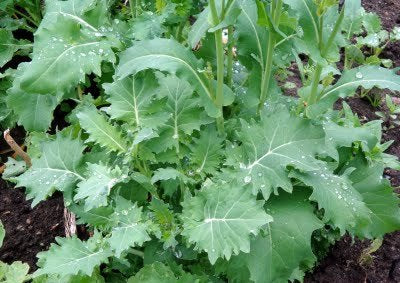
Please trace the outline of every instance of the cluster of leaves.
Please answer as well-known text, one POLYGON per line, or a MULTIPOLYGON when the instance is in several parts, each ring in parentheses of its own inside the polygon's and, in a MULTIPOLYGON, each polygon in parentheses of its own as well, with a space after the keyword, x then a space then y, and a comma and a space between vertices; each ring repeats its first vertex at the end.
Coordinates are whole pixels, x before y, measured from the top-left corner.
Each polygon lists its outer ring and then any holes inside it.
MULTIPOLYGON (((128 7, 116 1, 96 0, 49 0, 44 2, 43 19, 35 32, 30 62, 19 63, 17 70, 5 70, 1 83, 7 91, 2 94, 2 126, 22 125, 27 132, 26 144, 33 164, 27 171, 22 161, 9 158, 3 177, 26 189, 27 196, 34 206, 57 191, 63 192, 65 204, 93 233, 86 242, 76 237, 58 238, 49 250, 38 254, 38 270, 33 274, 34 282, 218 282, 225 279, 234 282, 284 282, 301 278, 317 262, 311 239, 325 227, 360 238, 378 238, 400 227, 398 199, 388 181, 382 178, 384 167, 400 168, 396 158, 384 153, 390 143, 381 144, 381 121, 373 121, 363 125, 345 103, 341 112, 332 109, 337 99, 354 95, 359 87, 400 90, 400 78, 394 70, 372 65, 339 71, 340 49, 349 45, 348 27, 358 24, 359 18, 345 16, 352 5, 360 5, 360 0, 347 0, 341 9, 338 1, 290 0, 257 1, 241 0, 211 0, 207 3, 183 0, 131 1, 128 7), (298 91, 298 98, 284 97, 275 78, 295 62, 304 70, 300 56, 308 59, 309 72, 302 72, 303 85, 298 91), (65 115, 68 127, 58 128, 53 114, 56 108, 65 115), (228 37, 227 44, 223 40, 224 28, 228 37), (198 14, 191 26, 191 14, 198 14)), ((2 48, 0 54, 12 54, 17 51, 2 48)))

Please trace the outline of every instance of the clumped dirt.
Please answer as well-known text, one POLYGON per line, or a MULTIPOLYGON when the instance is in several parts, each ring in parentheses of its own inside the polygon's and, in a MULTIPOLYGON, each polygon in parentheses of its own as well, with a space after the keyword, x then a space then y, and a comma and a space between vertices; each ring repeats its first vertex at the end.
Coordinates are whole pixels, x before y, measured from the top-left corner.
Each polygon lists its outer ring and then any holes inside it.
POLYGON ((25 200, 25 194, 23 190, 14 188, 6 182, 0 179, 0 219, 4 225, 6 231, 6 235, 3 245, 0 249, 0 260, 7 263, 11 263, 16 260, 22 261, 30 265, 30 271, 36 270, 36 254, 41 251, 47 250, 56 236, 64 236, 63 210, 64 210, 62 195, 56 194, 48 200, 40 203, 35 208, 31 208, 31 202, 25 200))

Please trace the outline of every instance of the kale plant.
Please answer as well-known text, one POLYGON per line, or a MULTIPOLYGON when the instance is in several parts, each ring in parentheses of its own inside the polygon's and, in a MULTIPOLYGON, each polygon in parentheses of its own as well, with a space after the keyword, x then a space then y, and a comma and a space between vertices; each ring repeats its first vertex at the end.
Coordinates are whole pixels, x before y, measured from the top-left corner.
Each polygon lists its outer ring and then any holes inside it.
POLYGON ((348 66, 342 73, 337 66, 342 51, 351 45, 353 30, 360 25, 358 17, 349 17, 349 11, 361 6, 360 0, 346 0, 343 6, 334 0, 219 0, 199 1, 183 0, 129 1, 89 0, 45 1, 38 11, 30 7, 37 1, 7 1, 6 7, 21 6, 16 11, 26 11, 26 17, 3 18, 0 36, 0 55, 2 66, 9 66, 14 54, 23 51, 30 56, 15 69, 2 69, 1 120, 3 130, 16 124, 23 126, 27 133, 26 144, 32 164, 26 171, 23 160, 9 159, 3 177, 26 189, 26 194, 34 206, 58 191, 62 192, 65 205, 90 232, 90 239, 82 240, 75 236, 57 238, 48 251, 39 253, 38 270, 33 273, 34 282, 282 282, 302 280, 305 272, 316 264, 316 251, 311 239, 326 228, 363 239, 375 239, 400 228, 400 214, 398 199, 388 181, 382 178, 384 167, 400 168, 397 158, 384 153, 389 144, 381 144, 381 121, 373 121, 362 124, 345 104, 344 111, 332 110, 337 99, 353 96, 359 88, 384 88, 400 92, 400 77, 394 70, 376 65, 348 66), (306 63, 308 72, 302 72, 303 84, 296 97, 284 96, 276 78, 296 62, 301 71, 306 63), (34 28, 38 24, 32 43, 12 37, 14 25, 22 24, 28 30, 34 28))

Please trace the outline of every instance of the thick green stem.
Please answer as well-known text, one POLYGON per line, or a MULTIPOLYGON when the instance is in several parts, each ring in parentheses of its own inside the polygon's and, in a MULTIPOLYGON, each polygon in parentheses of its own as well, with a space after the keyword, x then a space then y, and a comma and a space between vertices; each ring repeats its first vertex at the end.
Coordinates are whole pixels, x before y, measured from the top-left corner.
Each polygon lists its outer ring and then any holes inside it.
MULTIPOLYGON (((324 57, 328 54, 327 53, 331 47, 336 36, 340 30, 344 17, 345 6, 343 6, 343 7, 336 22, 334 27, 326 44, 322 50, 322 54, 321 52, 322 57, 324 57)), ((322 37, 320 40, 322 41, 322 37)), ((322 20, 322 17, 321 18, 322 20)))
MULTIPOLYGON (((273 59, 274 51, 277 39, 274 31, 270 30, 268 37, 268 41, 267 52, 265 61, 264 72, 262 77, 261 90, 260 99, 257 111, 258 115, 265 104, 267 98, 267 94, 270 86, 273 66, 273 59)), ((281 0, 272 1, 271 6, 271 13, 275 26, 279 27, 280 20, 282 11, 283 1, 281 0)))
POLYGON ((310 97, 309 95, 308 104, 310 105, 315 103, 317 99, 318 87, 320 81, 323 68, 323 65, 321 64, 317 64, 312 83, 310 97))
MULTIPOLYGON (((328 52, 332 45, 336 36, 339 31, 344 18, 345 7, 343 7, 341 11, 333 29, 330 35, 326 44, 324 46, 322 37, 323 25, 323 14, 320 18, 320 25, 319 29, 320 36, 320 40, 319 44, 321 52, 321 56, 324 58, 326 57, 328 52)), ((323 71, 323 65, 319 62, 316 67, 312 84, 311 91, 308 101, 309 105, 313 104, 317 102, 319 98, 318 91, 318 86, 321 79, 322 69, 323 71)))
POLYGON ((132 17, 135 18, 139 16, 139 10, 140 4, 140 0, 129 0, 130 8, 132 17))
POLYGON ((130 248, 129 251, 131 253, 138 256, 143 258, 144 256, 144 252, 140 251, 136 249, 130 248))
POLYGON ((182 41, 182 35, 184 28, 186 24, 186 20, 184 21, 182 21, 177 28, 176 35, 176 40, 180 42, 182 41))
POLYGON ((227 72, 226 83, 230 88, 232 87, 233 67, 233 50, 234 46, 233 31, 233 26, 229 26, 228 29, 228 40, 227 63, 227 72))
POLYGON ((274 49, 276 41, 276 39, 274 33, 270 31, 269 34, 268 44, 267 51, 267 55, 264 69, 264 73, 262 79, 261 89, 260 100, 258 107, 257 113, 259 114, 264 105, 265 102, 267 98, 267 93, 269 89, 272 74, 272 70, 273 66, 272 65, 273 61, 274 49))
POLYGON ((281 16, 282 12, 283 1, 282 0, 278 0, 278 3, 277 1, 274 13, 274 22, 276 26, 279 26, 281 16))
MULTIPOLYGON (((224 133, 223 105, 223 96, 224 74, 224 53, 222 33, 222 29, 218 29, 218 30, 214 32, 216 48, 217 66, 217 85, 215 98, 214 102, 220 113, 220 115, 217 119, 217 125, 219 133, 222 134, 224 133)), ((215 0, 210 0, 210 7, 214 26, 217 25, 220 21, 216 7, 215 0)))

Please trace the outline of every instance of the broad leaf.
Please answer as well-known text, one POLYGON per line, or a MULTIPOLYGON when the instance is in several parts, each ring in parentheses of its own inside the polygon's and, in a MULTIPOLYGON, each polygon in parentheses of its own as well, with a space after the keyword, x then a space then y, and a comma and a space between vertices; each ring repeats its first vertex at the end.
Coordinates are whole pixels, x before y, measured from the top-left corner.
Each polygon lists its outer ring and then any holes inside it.
POLYGON ((339 228, 342 234, 344 234, 346 230, 353 232, 361 229, 370 223, 370 211, 365 204, 362 197, 358 191, 352 186, 351 182, 346 175, 338 176, 333 174, 328 170, 324 168, 310 172, 301 173, 299 172, 292 172, 290 176, 300 180, 313 189, 313 193, 310 197, 310 200, 317 202, 320 209, 324 209, 324 221, 326 222, 331 221, 335 226, 339 228))
POLYGON ((131 202, 119 196, 116 201, 115 213, 111 216, 115 224, 112 230, 112 234, 108 241, 112 249, 115 250, 116 257, 120 257, 122 252, 127 250, 131 247, 140 246, 145 242, 151 240, 146 230, 147 224, 144 223, 142 215, 142 208, 138 207, 131 202))
POLYGON ((27 62, 19 65, 13 85, 13 87, 8 90, 8 95, 6 98, 7 105, 18 117, 18 124, 23 126, 27 131, 46 131, 49 127, 53 118, 53 112, 57 105, 62 99, 62 95, 60 94, 55 95, 47 94, 42 95, 34 93, 28 93, 20 88, 21 77, 30 66, 27 62))
MULTIPOLYGON (((254 282, 287 282, 292 276, 295 271, 299 269, 312 267, 316 260, 311 247, 311 237, 313 232, 323 226, 321 222, 313 213, 314 208, 308 201, 303 188, 296 188, 300 191, 290 194, 284 193, 274 198, 266 204, 267 211, 273 217, 274 221, 268 224, 265 235, 259 235, 251 242, 251 251, 248 255, 244 254, 240 255, 247 264, 251 277, 254 282)), ((303 278, 295 278, 300 280, 303 278)))
POLYGON ((315 155, 322 152, 325 144, 324 133, 321 127, 313 126, 310 120, 295 117, 288 113, 286 109, 282 108, 269 116, 262 114, 260 123, 253 122, 249 123, 242 121, 242 127, 238 134, 238 138, 242 143, 242 145, 233 150, 228 160, 228 164, 237 167, 239 162, 240 167, 236 175, 240 183, 250 185, 255 195, 260 191, 267 200, 272 192, 277 193, 279 187, 288 192, 292 192, 292 185, 288 174, 287 167, 291 166, 303 171, 313 171, 319 169, 319 162, 315 159, 315 155))
POLYGON ((113 169, 107 167, 107 166, 99 164, 93 164, 89 163, 88 166, 87 179, 78 183, 77 188, 77 193, 74 198, 75 201, 84 200, 85 202, 85 209, 86 211, 103 206, 106 206, 108 202, 107 200, 112 188, 118 183, 122 181, 127 176, 123 176, 121 170, 117 167, 113 169))
POLYGON ((182 205, 183 209, 182 213, 183 227, 182 235, 191 243, 195 244, 195 249, 207 251, 210 262, 214 264, 219 257, 229 260, 232 254, 237 254, 241 251, 247 253, 250 251, 250 235, 257 235, 262 226, 273 220, 263 209, 263 201, 257 201, 251 193, 237 185, 232 185, 224 184, 222 185, 214 185, 205 188, 194 197, 185 200, 182 205))
POLYGON ((112 255, 111 251, 107 248, 103 247, 102 240, 100 233, 95 233, 95 235, 85 242, 81 241, 75 235, 69 238, 56 237, 56 243, 51 244, 50 249, 44 252, 40 252, 37 256, 39 260, 38 263, 39 269, 34 274, 36 277, 44 274, 51 275, 58 275, 62 276, 71 275, 76 275, 79 273, 86 275, 91 276, 95 268, 108 261, 108 257, 112 255))
POLYGON ((0 67, 2 67, 13 58, 14 53, 21 49, 29 48, 33 45, 28 42, 30 41, 19 40, 15 40, 13 37, 12 33, 9 31, 4 29, 0 29, 0 67))
POLYGON ((93 105, 87 105, 81 108, 77 115, 78 119, 81 126, 85 131, 89 133, 89 137, 88 142, 95 142, 110 151, 125 152, 127 149, 127 142, 118 128, 114 126, 107 120, 106 116, 100 113, 93 105))
POLYGON ((80 140, 65 137, 59 132, 54 140, 43 142, 41 158, 32 160, 32 166, 23 174, 15 178, 17 187, 27 187, 27 199, 33 199, 32 206, 34 206, 52 194, 54 190, 66 191, 73 188, 78 181, 83 180, 81 165, 84 147, 80 140))
POLYGON ((376 87, 383 89, 387 88, 393 91, 400 91, 400 76, 396 74, 396 72, 392 70, 383 68, 376 66, 363 66, 350 70, 344 71, 338 82, 334 85, 328 88, 321 94, 319 102, 307 108, 307 114, 311 117, 315 117, 327 111, 340 97, 344 98, 349 96, 353 96, 358 87, 362 87, 366 89, 370 89, 376 87))
MULTIPOLYGON (((134 75, 139 72, 146 69, 156 69, 162 71, 167 71, 178 76, 179 78, 187 80, 199 94, 203 105, 210 116, 217 117, 221 114, 213 103, 214 95, 213 87, 211 89, 209 80, 204 73, 198 71, 203 69, 202 64, 196 58, 192 52, 176 41, 171 39, 155 39, 151 40, 147 40, 135 43, 132 47, 121 53, 120 58, 120 62, 116 73, 118 77, 122 79, 130 75, 134 75)), ((225 105, 231 104, 233 100, 233 94, 231 90, 225 86, 224 93, 225 105)))
POLYGON ((400 217, 399 200, 387 180, 382 178, 383 170, 384 169, 382 164, 377 164, 369 165, 362 157, 358 156, 347 166, 350 168, 357 168, 350 175, 349 177, 352 182, 354 187, 361 195, 366 205, 371 212, 370 216, 371 222, 367 227, 363 227, 357 234, 364 237, 373 238, 381 237, 385 234, 400 229, 400 217))
POLYGON ((52 25, 42 29, 36 34, 32 60, 21 77, 21 88, 27 92, 45 94, 53 94, 59 92, 63 93, 76 86, 79 82, 83 82, 86 74, 94 73, 101 76, 101 61, 115 62, 115 58, 110 42, 90 34, 83 32, 80 25, 77 25, 75 21, 67 17, 60 16, 56 22, 52 25))

